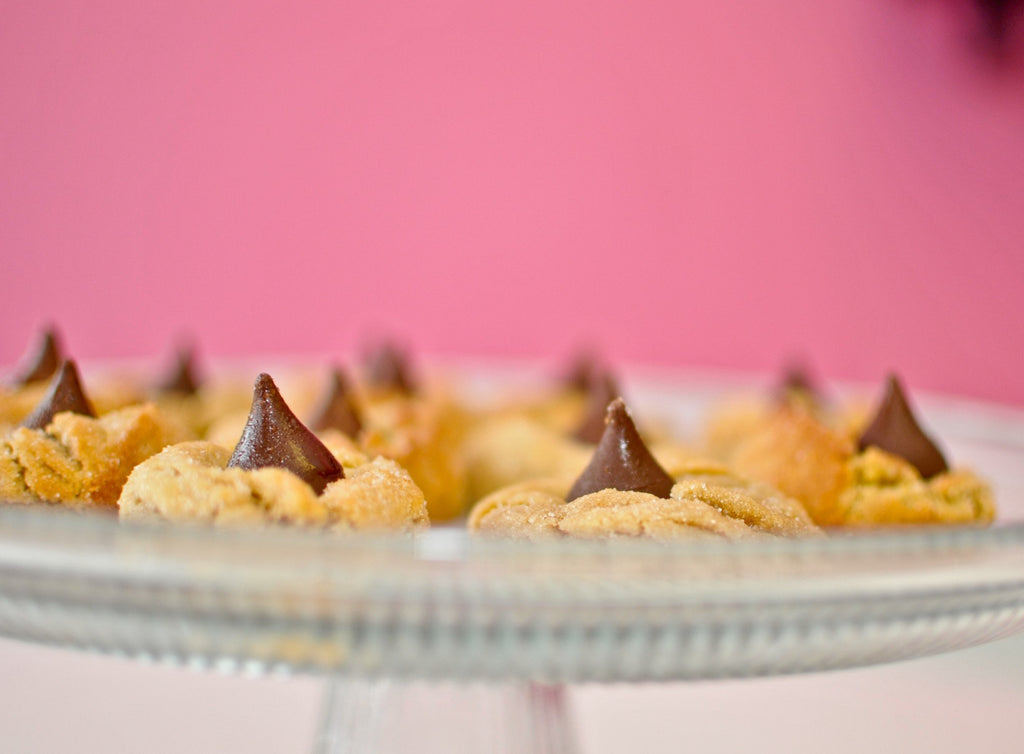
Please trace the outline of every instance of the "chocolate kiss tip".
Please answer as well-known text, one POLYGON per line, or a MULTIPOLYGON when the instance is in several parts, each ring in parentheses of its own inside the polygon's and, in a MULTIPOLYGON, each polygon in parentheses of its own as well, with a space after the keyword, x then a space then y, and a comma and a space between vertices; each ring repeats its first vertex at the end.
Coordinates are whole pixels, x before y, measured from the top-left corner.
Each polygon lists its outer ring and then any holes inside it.
POLYGON ((407 357, 403 350, 390 343, 384 343, 369 352, 365 360, 367 382, 377 388, 394 390, 408 394, 415 392, 415 385, 411 375, 411 371, 407 357))
POLYGON ((943 455, 936 445, 920 428, 909 405, 899 378, 891 373, 887 378, 884 396, 874 417, 858 440, 858 447, 862 451, 871 445, 903 458, 917 469, 926 480, 948 470, 948 465, 943 455))
POLYGON ((96 415, 82 387, 77 367, 74 361, 68 360, 63 362, 57 373, 52 379, 47 393, 29 416, 20 425, 30 429, 43 429, 50 424, 55 416, 62 412, 70 412, 94 418, 96 415))
POLYGON ((191 346, 177 350, 176 361, 172 369, 166 377, 158 383, 158 392, 184 395, 193 395, 198 391, 199 383, 195 375, 194 352, 191 346))
POLYGON ((36 344, 25 361, 26 365, 14 379, 14 383, 21 386, 50 379, 58 371, 63 359, 58 337, 53 327, 48 327, 43 330, 36 344))
POLYGON ((343 478, 343 470, 338 461, 313 433, 298 420, 284 401, 271 377, 265 373, 259 375, 255 383, 253 402, 246 425, 227 466, 251 470, 266 467, 278 467, 291 471, 312 487, 319 496, 330 482, 343 478))
POLYGON ((601 371, 600 360, 593 349, 585 349, 579 351, 573 358, 561 381, 567 389, 582 392, 587 391, 595 374, 601 371))
POLYGON ((329 389, 310 424, 312 428, 318 431, 333 429, 340 431, 351 438, 357 436, 362 428, 362 424, 354 402, 350 384, 342 371, 335 367, 331 372, 329 389))
POLYGON ((568 502, 584 495, 610 488, 619 490, 644 492, 667 499, 675 482, 671 476, 658 464, 640 437, 622 399, 618 398, 608 404, 605 430, 588 465, 572 486, 567 496, 568 502))
POLYGON ((801 392, 813 395, 817 395, 819 391, 815 382, 806 366, 801 362, 792 362, 785 369, 779 391, 785 395, 791 392, 801 392))
POLYGON ((607 413, 609 404, 619 397, 619 390, 613 377, 609 372, 601 370, 594 370, 586 382, 587 398, 583 419, 573 434, 574 438, 586 443, 595 444, 599 443, 604 432, 607 419, 607 413))

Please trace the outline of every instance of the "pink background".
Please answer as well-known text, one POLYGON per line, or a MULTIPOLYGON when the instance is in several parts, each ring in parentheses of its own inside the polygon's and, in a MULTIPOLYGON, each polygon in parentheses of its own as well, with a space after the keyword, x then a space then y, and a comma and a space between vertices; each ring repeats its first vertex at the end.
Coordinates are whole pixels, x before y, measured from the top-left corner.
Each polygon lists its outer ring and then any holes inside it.
POLYGON ((429 1, 397 3, 117 2, 0 2, 0 248, 4 257, 0 364, 15 361, 40 322, 56 321, 78 357, 165 356, 175 335, 193 331, 207 355, 348 352, 372 330, 399 333, 423 355, 507 354, 558 360, 580 339, 597 340, 612 358, 629 362, 773 369, 793 351, 803 351, 829 376, 874 380, 893 365, 915 386, 1024 404, 1020 297, 1024 289, 1024 64, 995 71, 970 50, 962 5, 952 0, 802 0, 786 3, 429 1))
MULTIPOLYGON (((793 350, 803 350, 829 375, 872 380, 896 365, 914 385, 1024 404, 1022 299, 1024 270, 1024 64, 995 73, 971 53, 963 23, 968 0, 801 0, 731 3, 642 0, 261 3, 236 0, 152 3, 0 1, 0 312, 0 365, 16 360, 41 321, 57 321, 76 356, 165 358, 172 337, 192 330, 208 355, 349 352, 369 330, 393 330, 430 355, 505 354, 558 360, 580 338, 598 339, 612 357, 632 362, 773 369, 793 350)), ((587 751, 675 751, 683 739, 721 750, 852 751, 1019 751, 1024 645, 1020 640, 943 658, 839 674, 725 684, 580 690, 575 699, 587 751)), ((319 684, 308 678, 264 683, 148 667, 0 641, 7 682, 1 689, 0 737, 9 749, 137 751, 285 751, 312 737, 319 684)))

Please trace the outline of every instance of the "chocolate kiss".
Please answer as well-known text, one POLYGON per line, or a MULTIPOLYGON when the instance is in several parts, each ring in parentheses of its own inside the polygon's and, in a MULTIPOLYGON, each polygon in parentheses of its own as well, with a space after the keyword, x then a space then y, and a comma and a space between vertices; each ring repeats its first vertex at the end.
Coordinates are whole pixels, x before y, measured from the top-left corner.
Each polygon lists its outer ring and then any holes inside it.
MULTIPOLYGON (((602 372, 599 359, 592 350, 581 350, 575 355, 562 379, 562 383, 567 389, 580 392, 586 392, 592 382, 594 375, 602 372)), ((604 408, 602 406, 602 421, 604 408)))
POLYGON ((47 380, 55 374, 63 361, 57 335, 53 328, 46 328, 41 334, 34 348, 25 360, 26 365, 14 379, 15 384, 23 386, 33 382, 37 382, 47 380))
POLYGON ((287 469, 308 483, 320 495, 329 483, 344 477, 341 465, 325 446, 298 420, 284 401, 271 377, 265 373, 259 375, 255 383, 253 401, 246 425, 227 466, 251 470, 266 467, 277 467, 287 469))
POLYGON ((369 352, 365 360, 366 375, 368 383, 378 388, 395 390, 407 394, 415 393, 415 384, 410 375, 410 369, 407 357, 403 351, 390 343, 384 343, 369 352))
POLYGON ((618 398, 608 404, 605 430, 589 463, 568 493, 567 502, 584 495, 610 488, 625 491, 636 491, 649 493, 662 498, 668 498, 675 482, 652 456, 640 437, 622 399, 618 398))
POLYGON ((821 397, 820 390, 804 364, 800 362, 791 362, 785 371, 781 382, 777 390, 777 395, 780 401, 785 402, 794 393, 802 393, 816 399, 821 397))
POLYGON ((859 439, 858 448, 862 451, 871 445, 903 458, 915 467, 926 479, 948 470, 948 465, 941 452, 934 443, 920 428, 908 403, 898 377, 889 374, 886 383, 885 394, 874 417, 859 439))
POLYGON ((573 434, 573 438, 587 443, 596 444, 600 441, 605 429, 607 411, 609 404, 619 396, 619 391, 615 381, 611 374, 598 368, 593 371, 586 385, 587 393, 587 401, 583 419, 573 434))
POLYGON ((164 393, 174 393, 182 395, 192 395, 197 392, 199 384, 195 374, 194 352, 192 348, 188 347, 177 350, 176 361, 171 371, 157 385, 159 392, 164 393))
POLYGON ((334 368, 331 373, 329 389, 310 424, 313 429, 319 431, 330 429, 338 430, 350 437, 356 437, 361 430, 362 424, 355 406, 351 389, 348 381, 340 369, 334 368))
POLYGON ((75 361, 68 360, 63 362, 58 372, 52 379, 47 393, 29 416, 22 422, 21 426, 32 429, 45 429, 57 414, 68 411, 93 418, 96 415, 88 399, 84 393, 75 361))

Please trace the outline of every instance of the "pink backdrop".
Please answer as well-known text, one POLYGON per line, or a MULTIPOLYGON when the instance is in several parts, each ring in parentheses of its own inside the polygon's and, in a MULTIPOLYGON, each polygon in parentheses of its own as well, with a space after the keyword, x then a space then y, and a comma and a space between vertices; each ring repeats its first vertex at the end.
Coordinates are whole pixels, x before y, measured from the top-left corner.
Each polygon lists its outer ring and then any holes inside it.
POLYGON ((192 330, 207 354, 347 352, 371 329, 400 333, 424 355, 506 354, 556 359, 581 337, 597 340, 616 360, 771 369, 796 349, 805 352, 829 375, 872 380, 894 365, 916 386, 1023 403, 1021 298, 1024 287, 1024 65, 995 73, 970 54, 953 0, 801 0, 788 3, 685 3, 662 0, 485 3, 478 0, 395 3, 117 2, 0 2, 0 247, 4 256, 0 362, 16 360, 39 322, 55 320, 80 358, 165 355, 175 334, 192 330))

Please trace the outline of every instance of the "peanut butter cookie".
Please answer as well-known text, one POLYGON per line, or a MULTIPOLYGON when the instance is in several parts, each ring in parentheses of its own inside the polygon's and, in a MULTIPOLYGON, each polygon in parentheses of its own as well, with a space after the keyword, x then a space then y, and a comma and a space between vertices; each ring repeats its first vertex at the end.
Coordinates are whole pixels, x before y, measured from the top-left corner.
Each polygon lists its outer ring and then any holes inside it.
POLYGON ((785 406, 738 444, 732 456, 732 465, 742 474, 765 481, 802 502, 815 522, 823 526, 859 526, 937 523, 988 523, 994 519, 995 507, 990 487, 968 469, 949 469, 943 454, 918 426, 897 377, 889 376, 882 400, 871 422, 857 438, 823 423, 807 411, 785 406))
POLYGON ((95 417, 82 389, 74 363, 66 361, 51 383, 48 393, 21 426, 9 431, 0 441, 0 499, 24 502, 58 502, 71 507, 114 505, 132 468, 170 443, 183 440, 183 429, 165 416, 152 403, 128 407, 95 417))
POLYGON ((604 433, 587 467, 574 482, 556 479, 528 481, 496 491, 479 502, 470 515, 469 528, 475 531, 527 538, 570 536, 591 538, 636 537, 659 539, 725 538, 738 539, 765 536, 805 536, 819 533, 800 504, 762 483, 748 481, 734 475, 715 463, 677 460, 677 478, 661 467, 644 445, 620 398, 609 405, 604 433))
POLYGON ((393 461, 381 458, 370 460, 346 441, 338 446, 341 460, 293 415, 268 374, 257 378, 249 419, 233 452, 212 442, 185 443, 171 447, 139 466, 129 479, 118 502, 122 519, 163 519, 228 525, 246 523, 277 523, 341 529, 406 529, 429 524, 425 498, 408 473, 393 461))

